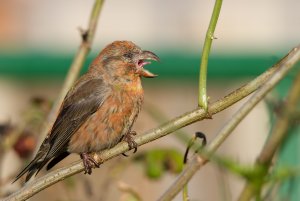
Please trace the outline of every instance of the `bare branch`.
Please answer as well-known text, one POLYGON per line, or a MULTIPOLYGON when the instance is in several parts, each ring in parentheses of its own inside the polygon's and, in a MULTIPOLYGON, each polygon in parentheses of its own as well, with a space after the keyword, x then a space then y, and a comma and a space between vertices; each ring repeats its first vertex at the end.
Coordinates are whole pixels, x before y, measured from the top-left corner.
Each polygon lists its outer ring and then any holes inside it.
MULTIPOLYGON (((81 161, 78 161, 73 163, 68 166, 55 170, 42 177, 37 179, 30 183, 26 185, 18 191, 3 200, 7 201, 16 201, 25 200, 31 197, 42 190, 64 179, 80 172, 84 169, 83 165, 81 161)), ((183 127, 206 118, 207 112, 200 108, 196 108, 198 109, 193 110, 171 120, 155 129, 149 131, 141 135, 135 137, 134 139, 139 146, 150 142, 167 135, 183 127)), ((249 95, 263 85, 276 71, 281 65, 276 65, 264 73, 248 83, 242 87, 238 89, 216 102, 210 105, 208 112, 211 114, 215 114, 229 107, 238 101, 249 95)), ((94 158, 99 162, 103 162, 112 158, 124 152, 128 151, 129 148, 127 143, 121 142, 110 150, 106 150, 101 153, 95 154, 94 158)), ((198 164, 201 164, 201 159, 198 164)))
MULTIPOLYGON (((261 165, 264 167, 264 172, 260 175, 262 180, 266 176, 271 165, 271 161, 276 151, 285 138, 288 134, 288 130, 293 123, 291 120, 293 119, 293 115, 297 108, 297 104, 300 98, 300 71, 295 80, 291 89, 290 90, 286 100, 282 107, 285 108, 279 116, 275 125, 272 129, 272 132, 267 142, 264 146, 256 161, 256 166, 261 165)), ((249 200, 260 192, 263 186, 258 184, 254 186, 251 181, 248 181, 241 193, 238 201, 247 201, 249 200)))
POLYGON ((68 73, 60 93, 51 110, 48 116, 47 121, 41 134, 41 138, 44 138, 53 125, 54 122, 58 113, 61 103, 62 103, 65 96, 74 83, 78 76, 82 68, 87 56, 90 51, 92 42, 93 42, 94 37, 99 17, 104 0, 95 0, 95 2, 91 14, 89 22, 88 29, 83 31, 81 31, 82 42, 71 65, 68 73))
MULTIPOLYGON (((233 117, 221 130, 216 137, 208 147, 207 153, 211 154, 215 152, 219 146, 220 146, 236 127, 239 123, 254 107, 259 101, 263 99, 268 92, 284 77, 287 73, 300 59, 300 45, 289 52, 276 66, 278 66, 278 69, 267 81, 239 110, 233 117)), ((175 197, 184 186, 200 168, 208 162, 208 160, 206 157, 202 157, 195 155, 191 161, 186 167, 169 189, 163 194, 159 201, 166 201, 170 200, 175 197)))

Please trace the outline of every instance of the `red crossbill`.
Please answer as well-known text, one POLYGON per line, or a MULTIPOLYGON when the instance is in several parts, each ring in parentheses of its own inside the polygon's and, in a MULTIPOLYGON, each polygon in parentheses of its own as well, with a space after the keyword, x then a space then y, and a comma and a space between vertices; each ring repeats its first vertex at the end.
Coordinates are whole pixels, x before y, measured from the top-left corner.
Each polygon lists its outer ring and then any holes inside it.
POLYGON ((87 73, 80 77, 79 79, 67 94, 63 102, 56 120, 52 128, 40 147, 35 157, 16 177, 16 181, 26 173, 26 182, 35 174, 37 174, 48 162, 47 170, 51 168, 71 153, 75 153, 79 154, 83 162, 86 173, 91 174, 93 167, 99 167, 99 165, 89 154, 93 152, 98 152, 112 147, 122 140, 127 141, 130 148, 136 148, 136 145, 131 136, 135 131, 131 131, 132 126, 140 111, 143 100, 143 89, 141 83, 141 77, 155 77, 155 75, 143 68, 145 65, 151 63, 146 60, 159 60, 158 56, 149 51, 143 51, 140 47, 129 41, 115 41, 107 46, 96 58, 91 64, 87 73))

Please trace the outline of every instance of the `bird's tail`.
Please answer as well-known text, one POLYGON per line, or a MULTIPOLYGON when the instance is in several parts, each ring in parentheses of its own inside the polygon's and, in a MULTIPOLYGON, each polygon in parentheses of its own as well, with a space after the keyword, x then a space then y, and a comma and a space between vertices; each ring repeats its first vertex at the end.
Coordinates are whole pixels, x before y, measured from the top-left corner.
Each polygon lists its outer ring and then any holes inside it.
POLYGON ((25 180, 26 183, 34 174, 36 175, 50 159, 47 157, 48 151, 48 149, 42 144, 38 152, 33 160, 18 174, 13 182, 13 183, 19 179, 25 174, 27 173, 25 180))

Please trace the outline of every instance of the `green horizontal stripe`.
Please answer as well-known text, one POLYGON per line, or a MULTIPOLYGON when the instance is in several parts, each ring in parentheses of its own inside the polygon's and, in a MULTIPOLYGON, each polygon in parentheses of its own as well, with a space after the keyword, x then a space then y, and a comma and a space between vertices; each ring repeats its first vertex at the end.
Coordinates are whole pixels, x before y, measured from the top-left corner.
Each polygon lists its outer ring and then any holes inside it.
MULTIPOLYGON (((28 53, 14 54, 0 53, 0 75, 28 78, 33 78, 40 77, 44 78, 63 77, 65 76, 72 61, 73 55, 70 54, 63 55, 32 52, 28 53)), ((262 55, 213 55, 209 57, 209 77, 216 78, 229 78, 251 76, 255 76, 261 73, 274 64, 283 55, 271 56, 267 54, 262 55)), ((159 54, 161 61, 158 63, 154 62, 146 68, 154 73, 166 78, 177 78, 198 79, 198 76, 200 60, 199 54, 190 54, 164 52, 159 54)), ((89 64, 96 55, 88 56, 83 72, 87 70, 89 64)))

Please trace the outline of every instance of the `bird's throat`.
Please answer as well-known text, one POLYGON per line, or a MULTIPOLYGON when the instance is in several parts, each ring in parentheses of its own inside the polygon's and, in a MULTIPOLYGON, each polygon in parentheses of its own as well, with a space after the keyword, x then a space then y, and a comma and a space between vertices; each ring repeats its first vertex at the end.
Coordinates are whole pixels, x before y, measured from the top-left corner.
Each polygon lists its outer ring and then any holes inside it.
POLYGON ((114 90, 119 91, 124 91, 129 92, 134 94, 138 94, 143 93, 143 87, 142 89, 141 79, 139 77, 135 77, 137 78, 131 79, 131 80, 126 82, 116 83, 114 85, 114 90))

